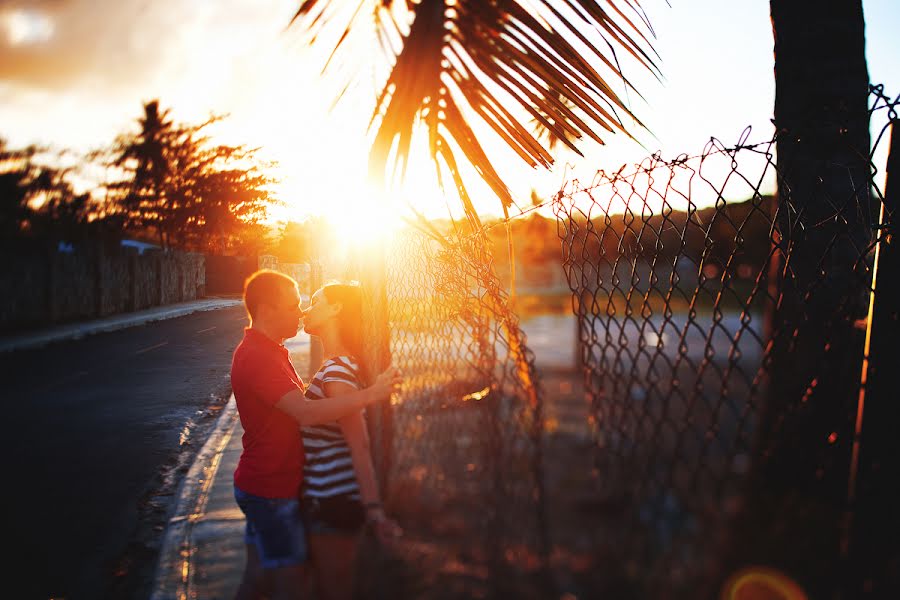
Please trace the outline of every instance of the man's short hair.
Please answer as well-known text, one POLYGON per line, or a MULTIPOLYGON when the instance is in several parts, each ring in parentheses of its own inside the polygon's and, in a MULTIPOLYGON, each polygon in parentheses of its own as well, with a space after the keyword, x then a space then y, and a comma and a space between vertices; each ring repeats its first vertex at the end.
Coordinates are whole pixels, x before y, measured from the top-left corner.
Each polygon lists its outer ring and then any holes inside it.
POLYGON ((289 287, 296 287, 297 283, 293 278, 283 273, 269 269, 262 269, 249 276, 245 281, 243 295, 244 305, 251 320, 256 316, 259 305, 267 302, 272 303, 277 301, 281 292, 289 287))

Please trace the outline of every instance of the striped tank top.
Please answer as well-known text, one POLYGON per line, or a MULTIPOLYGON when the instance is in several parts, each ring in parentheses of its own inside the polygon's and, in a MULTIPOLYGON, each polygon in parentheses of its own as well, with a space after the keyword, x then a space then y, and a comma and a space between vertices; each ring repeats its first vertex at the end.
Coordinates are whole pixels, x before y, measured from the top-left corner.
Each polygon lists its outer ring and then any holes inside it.
MULTIPOLYGON (((345 495, 353 499, 359 499, 359 490, 352 462, 350 450, 343 435, 342 430, 337 420, 329 423, 301 428, 305 457, 303 491, 303 496, 310 498, 321 498, 345 495)), ((361 388, 359 380, 359 366, 354 358, 347 356, 338 356, 325 361, 310 383, 305 393, 306 398, 312 401, 326 401, 324 384, 330 382, 338 382, 350 384, 357 389, 361 388)))

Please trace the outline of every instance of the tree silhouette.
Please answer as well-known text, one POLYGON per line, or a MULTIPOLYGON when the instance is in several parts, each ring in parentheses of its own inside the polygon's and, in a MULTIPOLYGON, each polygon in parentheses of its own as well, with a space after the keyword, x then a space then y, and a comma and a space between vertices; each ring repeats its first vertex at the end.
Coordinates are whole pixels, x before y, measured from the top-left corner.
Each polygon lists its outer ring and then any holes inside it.
POLYGON ((168 110, 160 110, 158 100, 144 103, 144 115, 138 120, 139 132, 119 135, 112 151, 111 164, 126 173, 123 179, 109 183, 113 204, 120 211, 127 229, 137 232, 153 232, 162 247, 176 246, 180 248, 223 254, 233 250, 238 246, 245 248, 259 246, 266 232, 259 225, 265 218, 270 207, 278 203, 269 190, 274 179, 263 170, 270 165, 257 160, 254 150, 238 145, 213 144, 203 130, 223 117, 215 116, 200 124, 179 124, 170 119, 168 110))
POLYGON ((132 171, 130 179, 113 184, 111 188, 123 193, 116 203, 121 210, 126 229, 137 229, 151 227, 156 230, 161 245, 166 247, 166 210, 169 203, 171 152, 177 145, 178 132, 168 116, 168 111, 160 112, 158 100, 144 103, 144 115, 139 119, 140 131, 137 135, 124 134, 116 141, 118 154, 113 165, 132 171))
POLYGON ((36 178, 35 168, 31 161, 36 149, 9 149, 5 140, 0 139, 0 239, 8 241, 21 236, 24 230, 29 227, 28 220, 30 213, 28 206, 28 200, 33 191, 32 185, 36 178))
POLYGON ((79 241, 88 238, 91 232, 100 230, 100 223, 88 223, 94 206, 88 193, 76 194, 67 179, 68 171, 45 164, 38 164, 35 156, 46 150, 35 146, 18 149, 9 148, 5 140, 0 139, 0 238, 4 244, 43 243, 55 244, 61 241, 79 241))
POLYGON ((272 250, 273 254, 278 257, 279 261, 289 263, 298 263, 308 261, 311 257, 311 252, 313 240, 310 221, 298 222, 291 221, 285 224, 272 250))

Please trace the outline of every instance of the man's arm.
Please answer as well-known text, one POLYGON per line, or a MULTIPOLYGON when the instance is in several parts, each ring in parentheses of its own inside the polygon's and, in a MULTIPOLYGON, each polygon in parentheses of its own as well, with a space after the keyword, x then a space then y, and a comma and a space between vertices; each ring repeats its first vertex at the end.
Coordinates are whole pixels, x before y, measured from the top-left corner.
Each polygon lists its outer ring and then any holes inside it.
POLYGON ((402 378, 396 368, 391 367, 378 376, 372 386, 364 389, 343 394, 329 398, 327 402, 319 401, 311 401, 306 398, 301 390, 295 389, 282 396, 275 406, 295 418, 301 426, 305 426, 322 424, 342 418, 369 405, 386 398, 401 384, 402 378))

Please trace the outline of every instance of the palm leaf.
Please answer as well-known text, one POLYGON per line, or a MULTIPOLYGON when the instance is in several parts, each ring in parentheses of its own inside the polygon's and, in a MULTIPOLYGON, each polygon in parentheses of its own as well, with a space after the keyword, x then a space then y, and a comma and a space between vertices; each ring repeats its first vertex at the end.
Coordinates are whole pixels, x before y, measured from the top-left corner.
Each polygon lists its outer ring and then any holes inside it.
POLYGON ((514 203, 508 187, 494 166, 497 157, 488 156, 474 131, 491 131, 528 165, 549 168, 554 161, 549 147, 559 142, 580 154, 579 145, 585 136, 602 145, 605 136, 619 132, 631 137, 621 118, 626 115, 638 127, 644 127, 613 90, 613 84, 638 93, 621 71, 617 51, 658 78, 656 55, 646 34, 654 35, 637 0, 385 0, 302 0, 292 23, 307 34, 310 43, 333 43, 325 71, 340 70, 344 78, 339 96, 346 96, 354 86, 360 58, 371 59, 371 49, 377 48, 388 67, 382 75, 370 122, 373 133, 369 168, 376 180, 405 175, 414 134, 421 126, 427 130, 431 155, 442 183, 441 171, 448 171, 468 219, 475 225, 479 219, 466 189, 460 157, 484 180, 501 202, 505 213, 514 203), (364 30, 363 14, 370 14, 370 45, 354 48, 349 40, 364 30))

